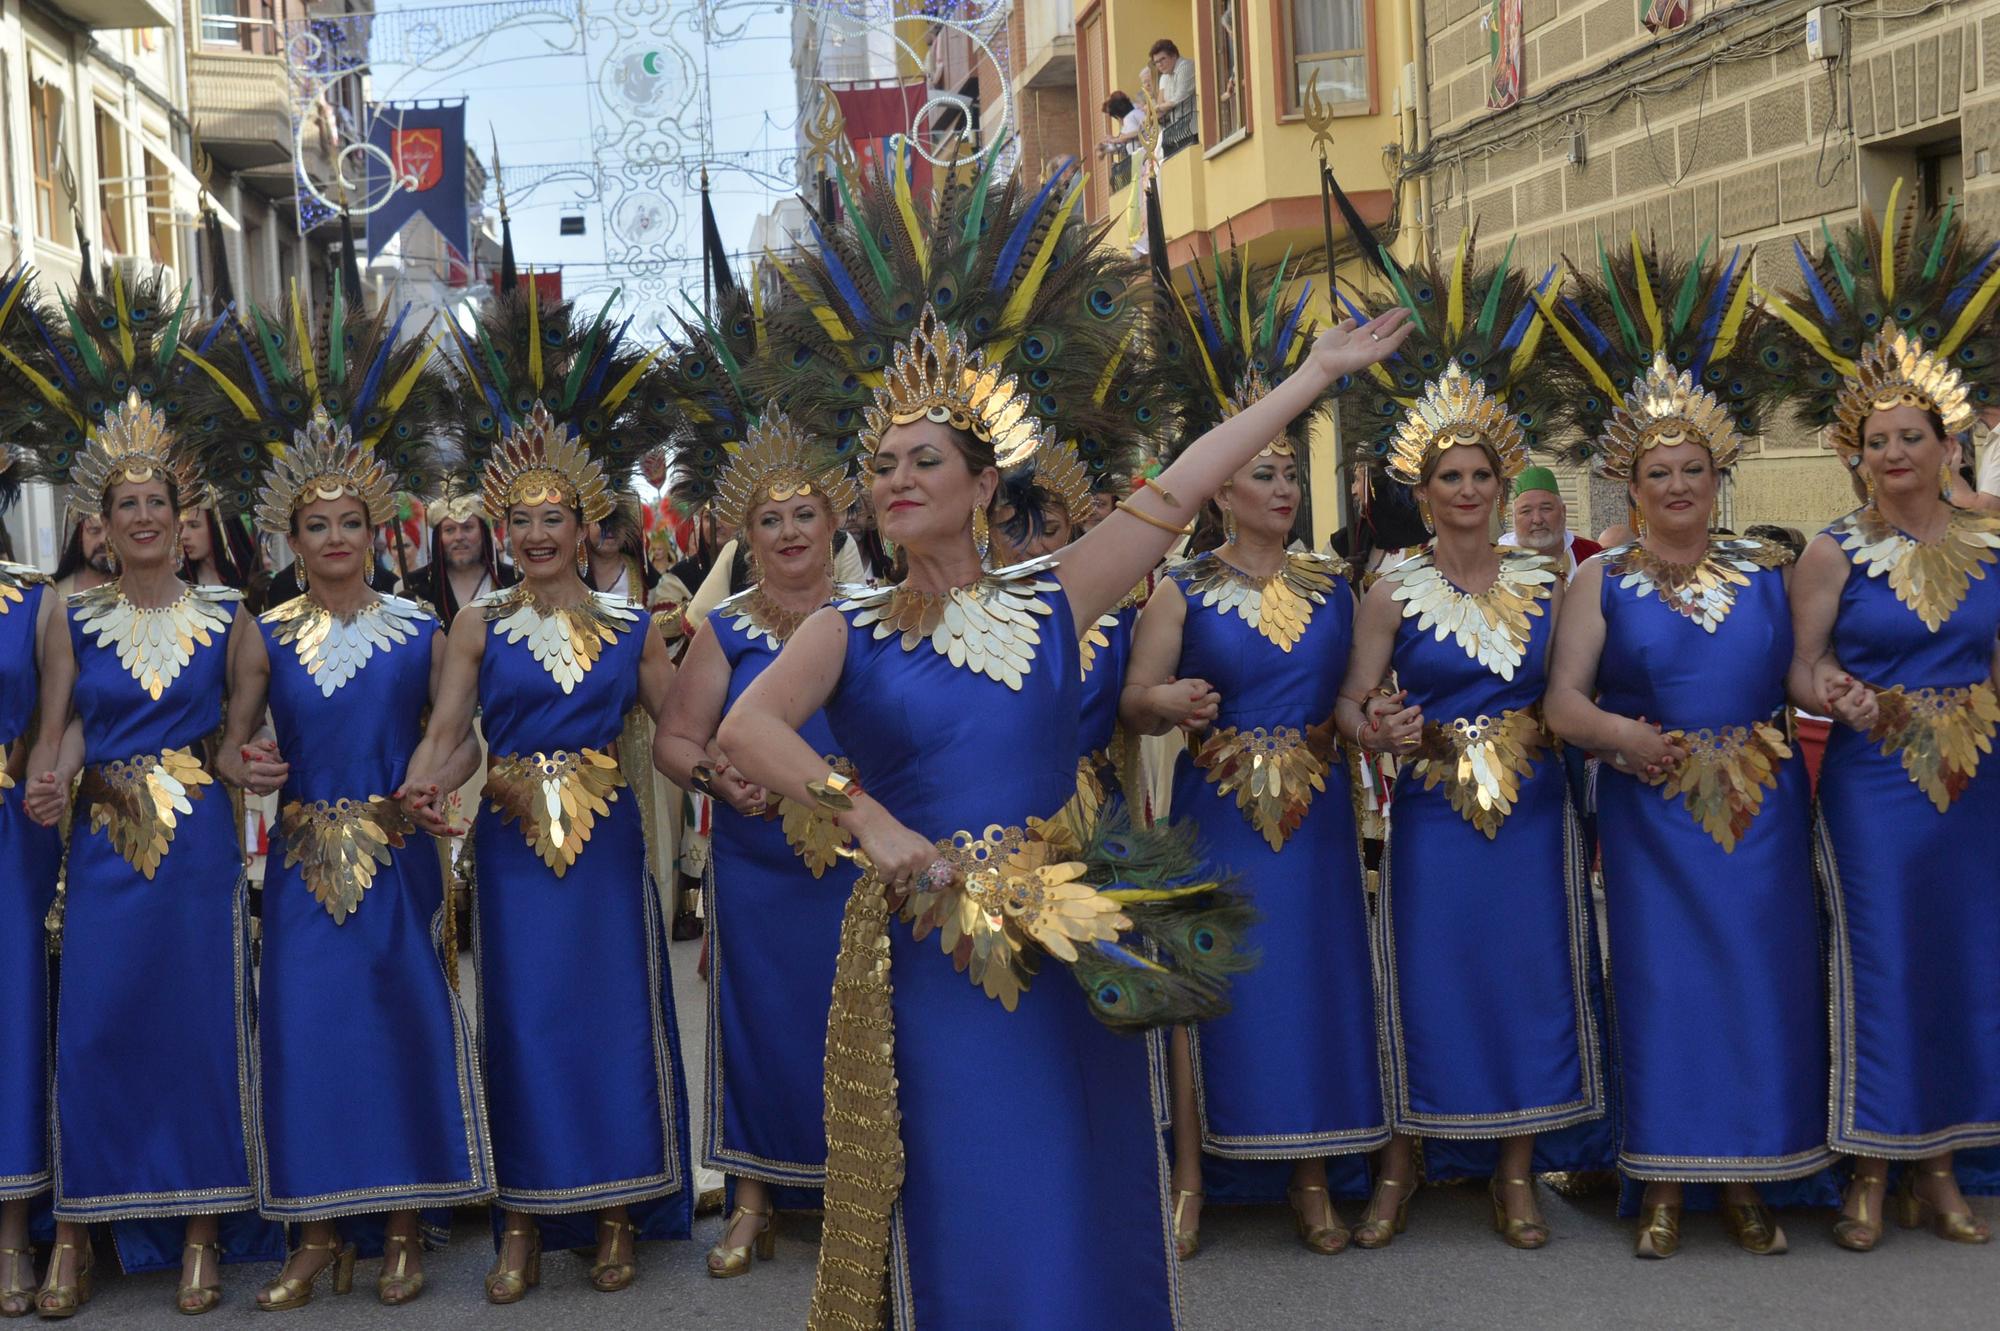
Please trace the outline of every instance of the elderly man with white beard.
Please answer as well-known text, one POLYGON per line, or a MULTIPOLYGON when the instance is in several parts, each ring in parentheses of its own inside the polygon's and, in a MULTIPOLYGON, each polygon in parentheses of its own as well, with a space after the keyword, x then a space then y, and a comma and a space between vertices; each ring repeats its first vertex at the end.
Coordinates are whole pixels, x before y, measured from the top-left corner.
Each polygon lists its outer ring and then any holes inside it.
POLYGON ((1512 531, 1501 535, 1499 544, 1517 545, 1551 557, 1562 556, 1566 576, 1573 578, 1580 564, 1603 548, 1595 542, 1568 531, 1566 524, 1566 506, 1559 492, 1555 474, 1547 467, 1531 466, 1524 469, 1516 480, 1512 502, 1512 531))

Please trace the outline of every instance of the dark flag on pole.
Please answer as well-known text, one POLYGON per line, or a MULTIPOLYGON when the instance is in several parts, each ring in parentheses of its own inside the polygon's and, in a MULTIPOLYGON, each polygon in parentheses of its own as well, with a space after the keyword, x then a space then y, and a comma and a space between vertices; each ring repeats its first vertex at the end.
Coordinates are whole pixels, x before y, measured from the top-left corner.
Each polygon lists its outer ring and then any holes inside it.
POLYGON ((712 207, 707 174, 704 167, 701 182, 701 216, 704 265, 709 272, 716 296, 725 301, 734 294, 736 286, 712 207))
POLYGON ((219 217, 213 209, 203 207, 202 224, 209 251, 212 314, 219 317, 236 301, 229 269, 226 242, 219 217))
POLYGON ((1157 292, 1163 296, 1170 291, 1172 283, 1166 235, 1156 181, 1148 178, 1145 195, 1146 223, 1149 264, 1157 292))
POLYGON ((506 201, 504 182, 497 142, 497 132, 489 128, 492 135, 492 175, 496 191, 502 231, 502 242, 499 272, 496 283, 497 292, 504 295, 516 289, 519 283, 519 272, 511 232, 511 222, 506 201))

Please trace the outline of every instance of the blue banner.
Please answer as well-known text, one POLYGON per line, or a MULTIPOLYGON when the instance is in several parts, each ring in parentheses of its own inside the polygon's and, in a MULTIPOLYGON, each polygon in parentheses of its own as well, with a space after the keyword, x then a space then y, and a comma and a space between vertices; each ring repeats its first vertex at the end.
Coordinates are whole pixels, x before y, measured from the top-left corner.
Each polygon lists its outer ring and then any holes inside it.
POLYGON ((367 214, 367 250, 376 255, 412 217, 422 215, 459 254, 471 253, 466 176, 465 109, 463 102, 447 106, 382 104, 373 108, 369 143, 378 151, 369 155, 368 200, 386 200, 367 214))

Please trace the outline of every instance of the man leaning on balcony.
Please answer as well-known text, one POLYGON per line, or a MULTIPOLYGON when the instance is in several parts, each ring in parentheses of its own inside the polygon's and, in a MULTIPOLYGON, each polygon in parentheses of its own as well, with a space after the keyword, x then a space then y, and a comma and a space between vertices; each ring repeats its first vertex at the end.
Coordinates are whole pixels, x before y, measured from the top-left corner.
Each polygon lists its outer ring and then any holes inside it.
POLYGON ((1196 84, 1195 62, 1191 58, 1183 57, 1174 41, 1168 38, 1160 38, 1150 48, 1148 65, 1141 77, 1148 86, 1154 88, 1154 103, 1157 111, 1164 114, 1167 109, 1194 96, 1196 84))

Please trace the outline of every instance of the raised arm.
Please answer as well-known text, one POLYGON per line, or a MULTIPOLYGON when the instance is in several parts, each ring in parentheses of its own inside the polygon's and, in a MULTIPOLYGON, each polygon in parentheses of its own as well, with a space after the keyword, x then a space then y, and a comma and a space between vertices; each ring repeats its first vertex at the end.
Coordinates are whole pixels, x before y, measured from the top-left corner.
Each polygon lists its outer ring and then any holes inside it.
POLYGON ((1550 731, 1563 740, 1599 754, 1622 772, 1654 774, 1668 770, 1686 756, 1684 749, 1665 740, 1657 725, 1608 711, 1597 705, 1597 678, 1607 631, 1600 600, 1604 574, 1601 558, 1595 556, 1580 568, 1570 590, 1569 603, 1556 628, 1550 678, 1544 702, 1545 721, 1550 731))
POLYGON ((1340 375, 1360 372, 1392 355, 1409 333, 1409 311, 1399 307, 1359 327, 1351 319, 1321 333, 1303 364, 1258 402, 1215 426, 1189 447, 1142 492, 1123 502, 1144 512, 1156 522, 1133 516, 1126 506, 1117 509, 1060 553, 1057 575, 1065 589, 1076 625, 1088 625, 1112 607, 1158 562, 1205 503, 1240 468, 1275 439, 1340 375))
POLYGON ((1851 563, 1833 536, 1817 535, 1792 571, 1788 587, 1794 634, 1794 651, 1787 675, 1788 695, 1795 706, 1815 714, 1831 716, 1863 732, 1873 727, 1880 709, 1872 691, 1845 671, 1832 648, 1831 637, 1851 563))
POLYGON ((1186 612, 1185 594, 1172 578, 1163 578, 1142 610, 1135 625, 1133 646, 1120 699, 1119 718, 1130 732, 1158 736, 1178 727, 1193 731, 1205 730, 1218 715, 1220 696, 1204 679, 1176 679, 1182 649, 1186 612))
POLYGON ((240 605, 231 632, 226 666, 228 699, 223 735, 215 758, 218 771, 226 783, 260 796, 280 790, 288 776, 290 768, 281 755, 275 737, 254 738, 262 725, 268 702, 270 662, 263 634, 240 605))

